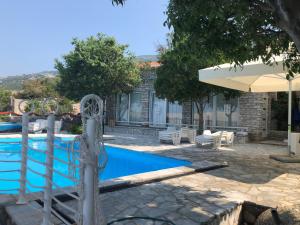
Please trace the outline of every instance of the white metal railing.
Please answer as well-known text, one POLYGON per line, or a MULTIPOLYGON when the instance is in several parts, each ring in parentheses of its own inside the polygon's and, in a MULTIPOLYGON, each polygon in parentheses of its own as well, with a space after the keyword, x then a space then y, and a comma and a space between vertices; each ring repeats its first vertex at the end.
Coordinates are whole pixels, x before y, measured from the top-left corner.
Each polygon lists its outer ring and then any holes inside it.
POLYGON ((28 129, 29 117, 29 113, 24 112, 22 116, 22 140, 21 163, 20 185, 19 195, 17 204, 22 204, 26 203, 25 195, 26 193, 26 183, 27 165, 28 145, 28 129))
MULTIPOLYGON (((17 173, 19 177, 20 177, 21 172, 22 170, 22 166, 21 168, 22 163, 21 159, 15 158, 17 159, 4 159, 0 160, 0 163, 4 163, 6 164, 13 165, 13 167, 10 166, 6 167, 8 166, 2 167, 6 169, 0 169, 0 182, 5 182, 5 184, 8 184, 8 188, 0 188, 0 194, 4 194, 11 193, 20 192, 20 178, 15 178, 9 178, 17 176, 15 174, 17 173)), ((0 155, 9 154, 13 154, 20 155, 21 151, 21 149, 17 149, 19 150, 0 150, 0 155)), ((7 142, 9 141, 2 141, 1 143, 0 141, 0 145, 2 144, 21 145, 20 141, 7 142)))
MULTIPOLYGON (((74 223, 78 225, 105 225, 106 221, 101 208, 97 197, 99 189, 99 174, 104 168, 106 164, 107 158, 104 147, 102 130, 103 102, 97 95, 88 95, 83 98, 81 102, 81 112, 83 124, 83 134, 75 138, 74 141, 65 141, 61 138, 55 137, 55 114, 58 110, 58 107, 51 111, 46 111, 44 104, 42 108, 43 113, 47 115, 47 125, 45 129, 47 131, 46 142, 46 150, 34 145, 36 140, 28 135, 28 127, 30 116, 34 109, 32 105, 29 112, 25 112, 21 107, 22 101, 19 106, 20 111, 23 112, 22 119, 22 140, 15 142, 0 142, 1 143, 19 144, 22 148, 15 152, 3 150, 0 154, 5 154, 16 153, 20 155, 20 159, 4 160, 0 160, 3 163, 15 163, 17 167, 4 170, 0 170, 0 178, 0 182, 12 182, 19 183, 16 187, 0 190, 0 192, 18 192, 18 199, 17 204, 28 204, 26 197, 27 193, 34 197, 43 201, 43 208, 33 207, 43 213, 43 220, 42 225, 48 225, 52 224, 53 215, 58 218, 65 224, 70 225, 74 223), (68 196, 77 201, 77 207, 72 207, 59 199, 57 194, 63 194, 68 196), (72 219, 72 223, 55 210, 54 203, 68 212, 68 217, 72 219), (5 173, 18 173, 19 179, 12 179, 5 177, 1 177, 5 173), (56 162, 68 167, 67 173, 61 171, 55 167, 56 162), (28 179, 28 172, 39 178, 39 183, 28 179), (59 150, 67 155, 67 159, 58 157, 54 152, 59 150), (66 187, 59 184, 66 183, 71 185, 66 187), (31 167, 31 163, 39 165, 38 167, 31 167), (53 178, 60 177, 60 183, 53 178), (43 197, 41 199, 41 193, 43 193, 43 197)), ((42 104, 49 102, 49 100, 44 100, 42 104)), ((33 206, 29 202, 28 206, 33 206)))
MULTIPOLYGON (((13 173, 18 173, 18 175, 21 171, 20 167, 21 163, 21 160, 19 159, 14 159, 8 160, 4 159, 6 160, 0 160, 0 163, 6 163, 15 165, 15 167, 7 169, 1 169, 0 172, 0 182, 4 182, 7 183, 12 184, 13 187, 9 188, 1 188, 0 190, 0 194, 7 194, 7 192, 18 192, 20 188, 18 186, 20 179, 13 178, 9 178, 6 176, 5 175, 13 173)), ((18 154, 20 153, 20 149, 19 151, 10 151, 2 150, 1 152, 0 150, 0 155, 5 154, 18 154)), ((0 144, 8 144, 6 143, 15 144, 20 144, 20 142, 0 142, 0 144)))

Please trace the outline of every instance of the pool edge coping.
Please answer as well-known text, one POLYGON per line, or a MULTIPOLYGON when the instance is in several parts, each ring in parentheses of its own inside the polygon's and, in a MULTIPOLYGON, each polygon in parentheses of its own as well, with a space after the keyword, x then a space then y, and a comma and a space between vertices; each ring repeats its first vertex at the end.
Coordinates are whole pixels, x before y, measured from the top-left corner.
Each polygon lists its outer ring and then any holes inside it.
MULTIPOLYGON (((170 168, 147 172, 131 175, 115 178, 103 181, 100 182, 98 187, 99 189, 99 193, 103 193, 116 191, 132 187, 141 186, 139 185, 154 183, 173 178, 190 175, 195 173, 204 172, 225 167, 229 166, 226 162, 222 163, 217 163, 205 160, 201 161, 194 162, 190 165, 170 168)), ((77 191, 75 187, 64 187, 59 190, 53 189, 53 193, 57 194, 58 198, 64 198, 68 195, 62 192, 67 191, 73 193, 77 191)), ((0 197, 8 197, 8 201, 0 201, 0 203, 3 207, 3 205, 15 203, 17 196, 16 194, 0 194, 0 197)), ((26 194, 27 201, 34 201, 39 199, 43 199, 43 191, 31 193, 26 194), (37 195, 41 197, 37 198, 37 195)))
MULTIPOLYGON (((219 163, 206 160, 192 162, 188 165, 169 168, 151 171, 147 172, 124 176, 103 181, 99 181, 99 193, 115 191, 132 187, 139 186, 145 184, 159 182, 165 180, 188 175, 200 172, 203 172, 228 166, 227 162, 219 163)), ((66 187, 60 188, 60 190, 53 189, 53 193, 57 193, 57 196, 64 196, 68 195, 62 192, 65 191, 76 193, 77 189, 73 187, 68 186, 66 187)), ((27 200, 30 201, 34 201, 39 199, 43 199, 43 191, 31 193, 26 194, 27 200), (36 195, 40 196, 38 199, 36 195)), ((156 155, 163 157, 168 157, 173 158, 177 160, 185 160, 190 161, 189 159, 176 156, 169 156, 157 153, 150 152, 146 151, 142 151, 135 149, 125 149, 138 152, 143 152, 156 155)), ((4 196, 9 197, 10 201, 4 202, 0 201, 0 205, 6 204, 12 204, 17 198, 18 194, 0 194, 0 197, 4 196)), ((0 134, 0 138, 19 138, 23 136, 20 134, 0 134)), ((77 135, 69 134, 54 134, 58 137, 74 137, 77 135)), ((47 134, 29 134, 29 137, 46 137, 47 134)), ((117 145, 110 143, 105 143, 112 147, 123 148, 117 145)))
POLYGON ((113 191, 141 185, 151 183, 160 182, 160 181, 188 175, 200 172, 204 172, 215 169, 222 168, 229 165, 226 163, 217 163, 205 160, 202 161, 194 162, 190 165, 176 167, 164 169, 142 173, 131 175, 125 176, 104 181, 99 184, 100 193, 105 192, 109 192, 109 188, 113 191))

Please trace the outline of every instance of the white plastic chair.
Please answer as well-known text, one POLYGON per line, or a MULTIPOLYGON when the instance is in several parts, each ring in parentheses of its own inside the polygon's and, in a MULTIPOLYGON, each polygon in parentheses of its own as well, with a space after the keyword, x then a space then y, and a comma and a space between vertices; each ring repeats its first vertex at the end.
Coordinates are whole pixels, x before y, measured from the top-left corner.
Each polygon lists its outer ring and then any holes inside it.
POLYGON ((159 131, 159 138, 160 142, 171 142, 175 145, 179 145, 181 141, 181 131, 176 129, 175 127, 168 127, 167 130, 163 131, 159 131))
POLYGON ((224 131, 223 132, 221 140, 221 144, 224 145, 229 145, 227 146, 232 145, 233 145, 234 139, 234 132, 230 132, 224 131))
POLYGON ((29 122, 28 125, 28 131, 30 132, 37 133, 41 133, 42 131, 40 128, 40 123, 36 122, 29 122))
POLYGON ((182 127, 181 130, 181 140, 183 139, 187 140, 191 143, 194 143, 195 141, 196 134, 196 130, 194 129, 193 129, 186 127, 182 127))
POLYGON ((195 141, 197 146, 201 148, 208 148, 218 150, 221 144, 221 140, 222 134, 224 132, 216 132, 212 134, 209 130, 203 132, 203 135, 199 135, 195 137, 195 141))
POLYGON ((212 134, 210 130, 204 130, 203 133, 203 135, 211 135, 212 134))
MULTIPOLYGON (((29 122, 28 127, 29 132, 37 133, 41 133, 42 131, 47 129, 47 120, 42 119, 38 119, 34 122, 29 122)), ((59 133, 61 129, 62 125, 62 121, 60 119, 59 121, 55 121, 54 130, 55 133, 59 133)))
POLYGON ((55 133, 60 133, 62 126, 62 120, 58 120, 60 121, 55 121, 55 125, 54 130, 55 133))
POLYGON ((39 124, 41 131, 42 129, 46 129, 47 127, 47 120, 43 119, 38 119, 37 118, 36 123, 40 123, 39 124))

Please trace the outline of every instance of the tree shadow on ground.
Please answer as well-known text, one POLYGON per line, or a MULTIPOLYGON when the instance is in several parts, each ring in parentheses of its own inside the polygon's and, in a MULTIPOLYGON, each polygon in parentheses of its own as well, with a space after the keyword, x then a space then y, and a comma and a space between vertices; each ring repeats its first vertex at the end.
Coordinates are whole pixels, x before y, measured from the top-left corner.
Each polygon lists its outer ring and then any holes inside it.
MULTIPOLYGON (((210 221, 217 220, 217 215, 224 215, 238 208, 240 203, 231 201, 220 191, 210 191, 206 190, 200 191, 196 191, 191 188, 184 186, 180 187, 162 182, 158 182, 125 189, 117 191, 100 194, 100 203, 108 222, 117 219, 134 216, 141 217, 149 217, 169 220, 178 225, 195 225, 210 221)), ((123 221, 119 223, 114 223, 114 225, 128 224, 133 225, 163 225, 161 224, 168 225, 163 223, 154 223, 148 220, 140 220, 127 222, 123 221)), ((68 205, 74 208, 78 207, 76 201, 69 201, 68 205)), ((57 204, 58 209, 62 212, 70 216, 69 212, 57 204)))

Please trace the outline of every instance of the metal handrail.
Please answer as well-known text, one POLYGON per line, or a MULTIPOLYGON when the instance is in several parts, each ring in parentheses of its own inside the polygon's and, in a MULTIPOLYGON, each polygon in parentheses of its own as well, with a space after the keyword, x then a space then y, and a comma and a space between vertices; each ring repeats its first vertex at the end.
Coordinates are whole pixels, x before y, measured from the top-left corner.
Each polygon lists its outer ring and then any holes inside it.
POLYGON ((0 154, 17 154, 21 152, 19 152, 5 151, 0 151, 0 154))
POLYGON ((75 214, 77 213, 77 211, 63 203, 63 202, 59 200, 54 196, 52 198, 55 202, 69 211, 75 214))
POLYGON ((78 181, 79 180, 75 179, 72 177, 62 173, 59 171, 53 168, 52 167, 52 171, 55 173, 56 173, 61 176, 74 182, 78 181))
POLYGON ((68 192, 55 183, 56 182, 50 181, 52 185, 56 187, 56 191, 59 191, 67 195, 68 195, 73 198, 77 200, 81 200, 79 199, 81 198, 75 195, 70 192, 68 192))
POLYGON ((19 189, 0 189, 0 193, 8 194, 7 193, 7 192, 14 191, 19 191, 19 189))
POLYGON ((11 182, 17 182, 20 180, 18 179, 12 179, 0 178, 0 181, 11 182))
POLYGON ((46 175, 41 173, 34 170, 29 167, 26 168, 31 172, 36 174, 37 175, 42 176, 40 177, 45 177, 46 175))
POLYGON ((46 187, 45 186, 41 186, 33 184, 28 180, 26 180, 26 183, 30 186, 34 188, 42 189, 46 187))
POLYGON ((31 157, 27 156, 27 159, 34 162, 44 166, 46 166, 46 163, 41 162, 31 157))
POLYGON ((0 162, 7 163, 19 163, 22 161, 20 160, 0 160, 0 162))
POLYGON ((14 170, 0 170, 0 173, 4 173, 13 172, 20 172, 20 170, 18 169, 14 170))

